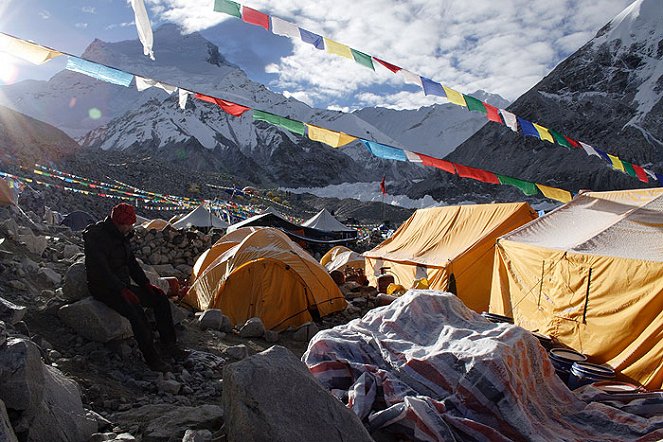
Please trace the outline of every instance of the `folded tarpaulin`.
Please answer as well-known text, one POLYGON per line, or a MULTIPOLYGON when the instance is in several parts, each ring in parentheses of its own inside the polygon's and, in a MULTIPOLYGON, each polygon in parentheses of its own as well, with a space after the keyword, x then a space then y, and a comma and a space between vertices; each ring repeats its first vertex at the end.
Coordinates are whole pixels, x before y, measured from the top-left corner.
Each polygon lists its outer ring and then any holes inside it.
POLYGON ((426 441, 471 440, 563 440, 567 441, 594 440, 657 440, 663 437, 663 416, 648 417, 645 413, 637 415, 594 401, 591 386, 577 390, 582 400, 567 388, 557 376, 545 351, 534 336, 522 328, 508 324, 494 324, 468 308, 453 294, 426 290, 411 290, 388 306, 370 311, 362 318, 321 332, 314 337, 302 358, 313 375, 328 389, 347 397, 348 406, 374 431, 383 428, 407 440, 426 441))
POLYGON ((97 79, 107 82, 128 87, 133 79, 134 75, 96 63, 85 60, 77 57, 69 56, 67 62, 66 69, 72 71, 84 74, 97 79))

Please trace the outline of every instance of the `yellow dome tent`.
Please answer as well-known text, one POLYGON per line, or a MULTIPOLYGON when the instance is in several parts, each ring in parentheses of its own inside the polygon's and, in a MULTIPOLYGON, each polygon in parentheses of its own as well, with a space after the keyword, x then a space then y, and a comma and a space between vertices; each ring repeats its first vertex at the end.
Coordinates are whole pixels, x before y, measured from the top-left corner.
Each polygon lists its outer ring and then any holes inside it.
POLYGON ((149 221, 142 224, 143 228, 147 230, 156 230, 161 231, 165 229, 165 228, 171 224, 167 221, 162 219, 154 219, 149 221))
POLYGON ((663 389, 663 188, 637 190, 582 193, 570 202, 533 222, 499 239, 496 247, 490 307, 491 312, 512 316, 517 325, 548 335, 589 356, 592 362, 606 363, 629 378, 651 389, 663 389))
POLYGON ((316 309, 321 317, 343 310, 347 304, 339 289, 328 274, 314 258, 292 241, 281 231, 271 228, 241 228, 223 237, 198 259, 194 267, 191 287, 184 299, 186 303, 200 310, 218 308, 236 324, 242 324, 251 317, 260 317, 267 329, 279 331, 292 327, 297 327, 312 320, 311 311, 316 309))
POLYGON ((428 208, 418 210, 398 228, 394 234, 375 248, 365 253, 366 261, 366 275, 372 285, 376 285, 381 267, 388 267, 387 273, 394 275, 396 283, 410 288, 416 279, 426 278, 432 290, 452 290, 454 279, 458 297, 470 308, 478 312, 487 311, 489 303, 494 249, 497 238, 536 218, 538 214, 526 203, 506 203, 501 204, 467 205, 428 208))
POLYGON ((333 247, 328 251, 324 254, 320 260, 320 264, 325 267, 337 257, 341 253, 348 252, 352 250, 344 246, 339 245, 333 247))

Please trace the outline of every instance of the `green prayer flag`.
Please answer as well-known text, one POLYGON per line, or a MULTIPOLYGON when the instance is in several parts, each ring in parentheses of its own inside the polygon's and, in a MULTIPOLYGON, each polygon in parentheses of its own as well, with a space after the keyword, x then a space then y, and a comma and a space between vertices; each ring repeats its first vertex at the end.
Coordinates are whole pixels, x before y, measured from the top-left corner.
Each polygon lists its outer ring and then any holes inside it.
POLYGON ((505 176, 497 175, 499 180, 500 184, 506 185, 510 185, 515 187, 522 191, 526 195, 535 195, 539 193, 538 189, 534 183, 528 182, 514 178, 505 176))
POLYGON ((633 177, 636 177, 637 179, 637 175, 632 165, 632 163, 622 160, 621 160, 625 170, 627 174, 633 177))
POLYGON ((301 122, 293 120, 269 113, 256 110, 253 110, 253 116, 254 120, 259 121, 264 121, 269 123, 286 129, 292 132, 303 136, 305 132, 305 125, 301 122))
POLYGON ((473 97, 463 94, 463 96, 467 105, 469 110, 471 111, 475 111, 483 113, 487 113, 487 111, 482 101, 479 100, 473 97))
POLYGON ((558 132, 552 129, 548 129, 552 135, 555 140, 556 143, 567 148, 571 149, 572 147, 568 142, 565 137, 558 132))
POLYGON ((241 18, 240 4, 230 0, 215 0, 214 7, 214 11, 219 12, 225 13, 236 17, 241 18))
POLYGON ((371 56, 364 53, 351 48, 351 52, 355 61, 359 64, 363 65, 373 70, 375 70, 371 56))

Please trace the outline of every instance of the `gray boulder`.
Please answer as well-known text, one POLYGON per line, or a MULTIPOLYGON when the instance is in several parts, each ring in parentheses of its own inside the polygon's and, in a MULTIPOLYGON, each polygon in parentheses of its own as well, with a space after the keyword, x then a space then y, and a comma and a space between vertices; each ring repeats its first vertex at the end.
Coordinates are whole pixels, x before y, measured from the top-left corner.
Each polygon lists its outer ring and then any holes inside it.
POLYGON ((25 338, 9 338, 0 354, 0 396, 8 408, 21 411, 35 409, 42 399, 44 384, 44 365, 41 359, 40 352, 36 344, 25 338))
POLYGON ((63 251, 63 255, 64 259, 71 259, 75 257, 82 252, 81 248, 76 245, 72 244, 66 244, 64 247, 63 251))
MULTIPOLYGON (((9 420, 4 402, 0 399, 0 442, 19 442, 14 432, 9 420)), ((192 441, 198 439, 191 439, 192 441)))
POLYGON ((51 285, 55 286, 59 286, 63 277, 58 273, 52 269, 48 267, 43 267, 39 269, 38 274, 40 276, 50 283, 51 285))
POLYGON ((203 330, 211 329, 212 330, 220 330, 223 323, 223 315, 220 309, 210 309, 203 312, 199 317, 199 327, 203 330))
POLYGON ((164 405, 148 405, 117 414, 118 420, 126 423, 130 426, 137 425, 142 433, 142 442, 163 442, 180 441, 187 430, 207 430, 214 432, 220 429, 224 421, 223 408, 215 405, 204 405, 196 407, 164 405))
POLYGON ((72 301, 77 301, 89 296, 90 296, 87 284, 86 268, 84 262, 76 262, 67 269, 64 278, 64 283, 62 289, 62 296, 65 300, 72 301))
POLYGON ((310 322, 303 325, 293 333, 293 340, 301 342, 307 342, 311 340, 319 331, 318 327, 314 322, 310 322))
POLYGON ((208 430, 187 430, 182 438, 182 442, 211 442, 213 439, 213 434, 208 430))
POLYGON ((37 236, 31 233, 23 235, 19 235, 19 241, 25 244, 26 248, 32 253, 36 254, 37 256, 41 256, 47 247, 48 246, 46 237, 42 236, 37 236))
POLYGON ((21 321, 27 312, 26 307, 16 305, 9 301, 2 298, 0 298, 0 321, 2 321, 13 326, 14 325, 21 321))
POLYGON ((0 321, 0 348, 4 345, 7 339, 7 334, 6 325, 4 321, 0 321))
POLYGON ((347 441, 373 441, 357 416, 316 381, 305 366, 293 353, 281 346, 273 346, 268 350, 238 362, 225 366, 223 374, 224 383, 223 398, 228 442, 245 441, 265 441, 282 442, 300 440, 316 440, 316 442, 347 441))
POLYGON ((241 337, 246 338, 254 338, 261 337, 265 334, 265 329, 264 325, 262 321, 259 317, 254 317, 247 320, 245 324, 240 328, 239 333, 241 337))
POLYGON ((123 339, 133 336, 130 322, 125 318, 101 302, 97 301, 89 297, 74 303, 63 306, 58 311, 58 317, 68 326, 76 331, 76 333, 90 340, 98 342, 105 343, 115 339, 123 339))

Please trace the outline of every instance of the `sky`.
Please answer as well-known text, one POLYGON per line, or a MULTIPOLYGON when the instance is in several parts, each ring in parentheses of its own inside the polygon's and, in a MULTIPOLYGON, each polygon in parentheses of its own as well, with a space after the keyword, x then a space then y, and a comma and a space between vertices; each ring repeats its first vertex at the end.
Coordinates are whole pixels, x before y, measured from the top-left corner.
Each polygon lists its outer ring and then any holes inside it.
MULTIPOLYGON (((312 2, 308 0, 251 0, 243 4, 397 65, 467 94, 483 90, 513 101, 537 83, 559 63, 592 38, 599 29, 630 4, 632 0, 343 0, 312 2)), ((273 91, 294 97, 312 106, 346 111, 369 106, 380 106, 398 109, 414 109, 446 100, 439 97, 425 97, 419 88, 404 83, 402 78, 378 66, 374 72, 351 61, 316 49, 310 45, 269 32, 228 15, 212 11, 214 0, 144 0, 154 29, 165 23, 177 23, 184 33, 198 32, 218 46, 225 57, 242 68, 251 79, 264 84, 273 91)), ((95 38, 109 42, 137 39, 133 11, 127 0, 0 0, 0 31, 79 56, 95 38)), ((47 79, 64 67, 64 60, 57 59, 40 66, 31 66, 0 52, 0 85, 28 79, 47 79)))

